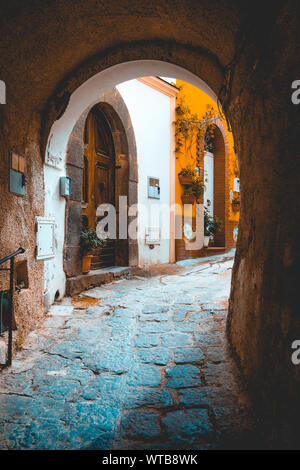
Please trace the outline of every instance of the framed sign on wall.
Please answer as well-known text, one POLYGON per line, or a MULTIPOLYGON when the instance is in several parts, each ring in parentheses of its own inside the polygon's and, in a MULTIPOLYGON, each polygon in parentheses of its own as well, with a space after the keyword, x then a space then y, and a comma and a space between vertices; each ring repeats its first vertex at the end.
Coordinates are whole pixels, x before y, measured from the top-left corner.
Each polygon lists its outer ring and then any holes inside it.
POLYGON ((25 196, 25 186, 26 182, 25 173, 25 158, 12 151, 9 154, 9 190, 10 192, 20 196, 25 196))
POLYGON ((148 198, 151 198, 160 199, 160 183, 158 178, 150 177, 148 177, 148 198))

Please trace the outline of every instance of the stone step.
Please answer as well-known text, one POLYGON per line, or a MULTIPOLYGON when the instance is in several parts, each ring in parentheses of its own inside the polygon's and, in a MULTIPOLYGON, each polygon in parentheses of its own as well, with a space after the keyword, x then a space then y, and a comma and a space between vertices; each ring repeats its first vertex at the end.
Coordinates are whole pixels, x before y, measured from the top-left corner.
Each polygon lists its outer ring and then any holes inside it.
POLYGON ((119 278, 127 276, 131 273, 131 267, 124 267, 112 266, 114 267, 103 268, 95 270, 91 270, 89 273, 71 277, 67 279, 66 288, 66 294, 72 296, 78 294, 93 287, 99 286, 105 283, 107 283, 119 278))

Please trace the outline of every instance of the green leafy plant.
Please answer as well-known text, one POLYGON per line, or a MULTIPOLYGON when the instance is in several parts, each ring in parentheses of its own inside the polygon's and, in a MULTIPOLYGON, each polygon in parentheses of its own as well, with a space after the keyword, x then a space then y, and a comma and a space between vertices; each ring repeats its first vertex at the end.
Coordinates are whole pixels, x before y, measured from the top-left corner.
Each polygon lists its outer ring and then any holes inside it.
POLYGON ((198 172, 193 169, 189 166, 182 169, 178 175, 181 182, 185 187, 184 194, 185 196, 189 195, 195 198, 197 203, 199 202, 205 188, 204 180, 200 177, 198 172), (184 181, 183 178, 188 178, 186 177, 190 178, 186 181, 184 181))
POLYGON ((198 113, 192 113, 190 109, 186 104, 184 100, 184 94, 181 94, 177 99, 175 129, 175 135, 176 143, 175 152, 177 155, 184 152, 187 164, 183 171, 194 166, 199 167, 203 161, 204 155, 209 141, 211 144, 214 134, 214 129, 213 125, 218 117, 211 106, 201 118, 198 113))
POLYGON ((205 206, 204 211, 204 235, 207 236, 214 236, 217 232, 219 229, 223 228, 223 224, 220 218, 216 216, 211 216, 207 208, 205 206))
POLYGON ((177 174, 180 176, 193 176, 195 175, 195 171, 193 170, 191 166, 187 166, 187 167, 181 169, 181 171, 177 174))
POLYGON ((216 216, 215 217, 214 216, 210 222, 210 228, 209 226, 210 233, 213 237, 217 232, 217 231, 223 228, 223 224, 220 218, 216 216))
POLYGON ((207 152, 213 152, 214 136, 214 131, 212 126, 208 126, 208 127, 205 134, 204 141, 204 150, 207 152))
POLYGON ((191 191, 194 195, 197 203, 199 202, 201 197, 203 193, 205 188, 205 184, 203 180, 200 176, 194 176, 193 181, 191 187, 191 191))
POLYGON ((105 244, 106 244, 106 240, 102 239, 99 239, 97 235, 96 230, 92 228, 87 228, 82 231, 81 230, 80 239, 80 245, 83 255, 90 253, 93 249, 98 249, 100 253, 102 249, 105 244))
POLYGON ((211 234, 209 229, 210 225, 210 221, 211 217, 207 208, 205 206, 204 211, 204 236, 210 236, 211 234))

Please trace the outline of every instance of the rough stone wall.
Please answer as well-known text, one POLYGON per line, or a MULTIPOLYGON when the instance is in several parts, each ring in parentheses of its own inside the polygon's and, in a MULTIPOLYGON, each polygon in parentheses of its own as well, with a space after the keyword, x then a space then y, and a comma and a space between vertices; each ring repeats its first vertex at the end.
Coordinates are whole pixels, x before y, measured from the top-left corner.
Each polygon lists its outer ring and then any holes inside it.
MULTIPOLYGON (((263 398, 262 402, 277 412, 283 405, 296 416, 299 410, 296 400, 299 394, 300 368, 291 365, 291 341, 300 337, 300 319, 298 309, 298 285, 300 261, 299 180, 299 108, 291 103, 291 82, 300 78, 298 46, 300 42, 299 1, 293 0, 266 2, 266 14, 261 1, 209 0, 182 2, 153 0, 146 4, 137 0, 114 0, 106 2, 59 0, 50 4, 47 0, 32 0, 25 4, 20 0, 12 0, 2 7, 0 79, 7 83, 7 105, 0 106, 1 152, 1 255, 24 243, 30 263, 30 289, 22 301, 22 313, 28 311, 24 317, 27 331, 41 312, 42 286, 42 263, 34 261, 34 215, 42 215, 42 161, 45 144, 52 123, 63 111, 70 95, 79 85, 99 71, 128 60, 157 59, 178 64, 204 79, 219 96, 232 125, 239 158, 241 185, 241 220, 231 295, 228 334, 246 376, 263 398), (7 192, 7 155, 10 148, 25 156, 29 164, 27 189, 28 195, 22 202, 7 192)), ((281 426, 277 433, 287 431, 281 426)))
MULTIPOLYGON (((0 259, 15 251, 21 246, 27 251, 15 258, 15 268, 22 261, 26 261, 26 272, 24 277, 28 277, 28 286, 14 294, 14 313, 17 329, 14 333, 13 338, 14 346, 20 346, 26 335, 35 325, 37 321, 43 314, 43 261, 35 260, 35 217, 43 215, 43 168, 39 152, 38 139, 39 130, 37 120, 23 125, 27 134, 21 136, 23 141, 19 141, 19 135, 14 135, 6 124, 1 129, 0 150, 1 156, 0 198, 1 202, 0 247, 0 259), (26 196, 18 196, 8 191, 9 158, 10 149, 25 157, 26 196)), ((6 290, 9 286, 9 272, 0 271, 0 290, 6 290)), ((10 262, 8 262, 1 268, 10 266, 10 262)))
POLYGON ((241 189, 241 207, 238 244, 233 274, 228 322, 228 334, 243 370, 258 397, 262 408, 269 416, 276 415, 277 424, 274 428, 274 442, 284 435, 287 446, 293 446, 298 434, 295 430, 299 422, 300 367, 291 364, 292 340, 300 338, 300 324, 298 292, 300 262, 299 255, 300 226, 299 213, 299 201, 300 161, 297 157, 299 150, 299 108, 291 103, 291 84, 299 75, 299 56, 296 45, 300 38, 299 2, 287 1, 274 6, 267 21, 259 22, 246 42, 244 51, 234 73, 231 98, 228 111, 232 124, 239 157, 241 189), (293 420, 295 425, 294 429, 290 426, 293 420))

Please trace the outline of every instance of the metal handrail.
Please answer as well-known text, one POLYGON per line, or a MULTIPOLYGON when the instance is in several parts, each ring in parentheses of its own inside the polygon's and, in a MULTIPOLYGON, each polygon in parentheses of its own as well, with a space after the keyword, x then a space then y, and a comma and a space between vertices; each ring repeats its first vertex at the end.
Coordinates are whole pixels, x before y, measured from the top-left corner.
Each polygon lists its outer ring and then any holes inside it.
POLYGON ((0 265, 9 260, 13 258, 17 255, 25 252, 25 249, 22 247, 21 246, 18 250, 5 257, 0 260, 0 265))
POLYGON ((7 360, 5 364, 2 364, 2 366, 10 366, 12 361, 12 329, 13 307, 13 303, 14 281, 14 259, 17 255, 25 252, 25 250, 22 246, 18 250, 5 257, 0 260, 0 265, 10 260, 10 268, 0 268, 0 270, 10 270, 10 277, 9 300, 9 320, 8 345, 7 360))

